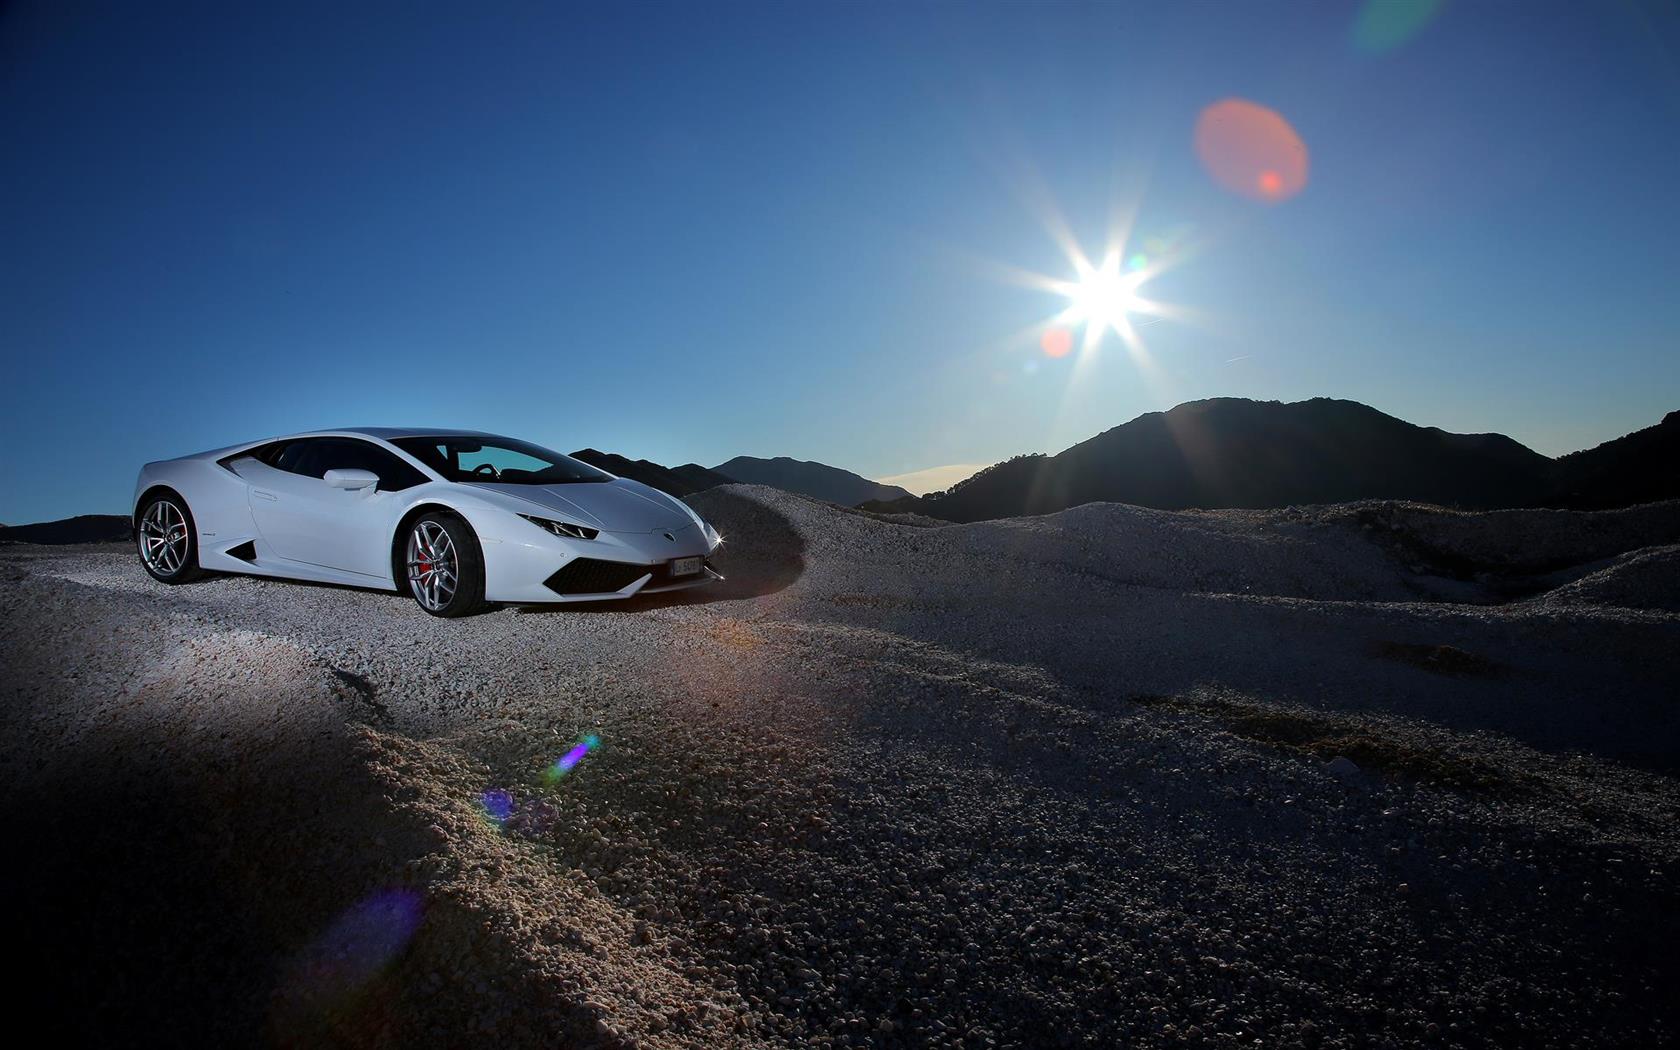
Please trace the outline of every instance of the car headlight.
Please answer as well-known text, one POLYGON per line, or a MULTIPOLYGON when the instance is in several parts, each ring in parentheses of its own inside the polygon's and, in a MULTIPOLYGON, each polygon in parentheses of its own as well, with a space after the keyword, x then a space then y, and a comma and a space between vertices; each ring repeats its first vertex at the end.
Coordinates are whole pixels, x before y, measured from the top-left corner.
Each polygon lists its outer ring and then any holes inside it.
POLYGON ((566 522, 523 514, 520 517, 557 536, 585 540, 595 539, 599 534, 599 530, 566 522))

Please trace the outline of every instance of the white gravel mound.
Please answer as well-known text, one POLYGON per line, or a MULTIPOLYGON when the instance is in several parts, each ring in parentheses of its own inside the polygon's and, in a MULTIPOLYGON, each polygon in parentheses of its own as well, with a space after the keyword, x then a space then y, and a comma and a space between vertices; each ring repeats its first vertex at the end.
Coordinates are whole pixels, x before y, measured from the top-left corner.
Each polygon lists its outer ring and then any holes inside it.
POLYGON ((1599 605, 1680 613, 1680 546, 1646 548, 1617 556, 1611 565, 1549 591, 1540 600, 1549 605, 1599 605))

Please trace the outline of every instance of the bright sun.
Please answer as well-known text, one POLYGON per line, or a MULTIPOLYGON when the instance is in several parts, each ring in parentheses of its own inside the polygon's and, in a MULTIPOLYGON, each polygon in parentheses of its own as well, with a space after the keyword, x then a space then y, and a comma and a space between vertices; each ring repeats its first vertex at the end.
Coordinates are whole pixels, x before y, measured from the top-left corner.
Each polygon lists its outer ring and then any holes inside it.
POLYGON ((1067 285, 1063 291, 1072 302, 1059 319, 1066 324, 1085 324, 1088 341, 1094 341, 1110 328, 1124 335, 1129 327, 1128 315, 1139 308, 1140 302, 1137 292, 1142 279, 1140 273, 1122 274, 1118 253, 1110 254, 1098 268, 1082 263, 1078 280, 1067 285))
POLYGON ((1126 250, 1124 236, 1113 236, 1100 264, 1092 261, 1066 232, 1056 238, 1073 270, 1073 279, 1060 279, 1032 271, 1004 268, 1010 280, 1057 295, 1063 300, 1063 309, 1028 330, 1037 332, 1039 347, 1048 358, 1061 359, 1078 352, 1077 361, 1083 361, 1098 353, 1107 336, 1112 333, 1141 368, 1151 367, 1150 356, 1139 333, 1141 328, 1167 318, 1185 319, 1188 312, 1144 294, 1144 287, 1158 275, 1174 265, 1178 246, 1153 237, 1143 243, 1148 250, 1126 250))

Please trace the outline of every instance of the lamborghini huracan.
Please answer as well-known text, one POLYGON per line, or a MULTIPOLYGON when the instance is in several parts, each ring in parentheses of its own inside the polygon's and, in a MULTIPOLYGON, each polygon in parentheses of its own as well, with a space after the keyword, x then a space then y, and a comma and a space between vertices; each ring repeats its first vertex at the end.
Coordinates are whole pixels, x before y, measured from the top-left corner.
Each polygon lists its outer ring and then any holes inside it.
POLYGON ((652 488, 522 440, 474 432, 434 429, 357 428, 306 433, 254 442, 144 465, 136 482, 133 517, 138 554, 144 570, 161 583, 178 584, 213 571, 407 591, 425 612, 446 617, 466 615, 496 604, 594 601, 676 590, 722 579, 709 560, 722 542, 716 530, 684 503, 652 488))

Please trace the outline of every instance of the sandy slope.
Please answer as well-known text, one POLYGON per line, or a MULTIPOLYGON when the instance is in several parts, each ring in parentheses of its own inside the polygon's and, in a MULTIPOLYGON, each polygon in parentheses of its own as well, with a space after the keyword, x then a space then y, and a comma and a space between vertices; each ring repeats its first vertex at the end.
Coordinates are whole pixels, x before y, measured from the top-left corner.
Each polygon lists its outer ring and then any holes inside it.
POLYGON ((1676 1034, 1675 971, 1680 623, 1672 598, 1680 504, 1593 515, 1546 511, 1467 515, 1392 503, 1272 512, 1166 513, 1099 504, 1045 517, 955 526, 892 523, 759 487, 731 486, 691 498, 727 534, 729 583, 699 598, 435 622, 399 596, 228 577, 170 590, 151 584, 125 550, 0 547, 6 821, 18 844, 6 877, 38 978, 24 993, 74 1034, 122 1042, 269 1041, 282 1045, 916 1045, 1651 1046, 1676 1034), (601 744, 559 780, 544 770, 589 734, 601 744))

